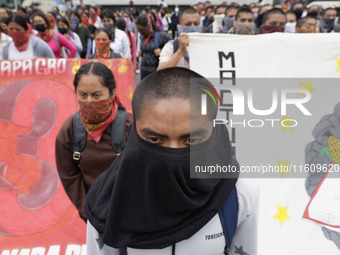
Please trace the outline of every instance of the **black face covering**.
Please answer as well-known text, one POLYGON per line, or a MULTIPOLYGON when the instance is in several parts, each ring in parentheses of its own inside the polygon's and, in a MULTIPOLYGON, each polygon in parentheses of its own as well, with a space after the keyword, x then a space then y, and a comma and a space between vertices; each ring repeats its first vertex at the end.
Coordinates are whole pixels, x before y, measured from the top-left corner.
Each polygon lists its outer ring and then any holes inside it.
POLYGON ((62 34, 64 35, 64 34, 68 33, 68 29, 63 27, 58 27, 58 31, 62 34))
POLYGON ((164 248, 191 237, 212 219, 222 207, 235 185, 239 173, 228 174, 228 178, 194 179, 190 177, 190 167, 194 167, 193 162, 197 165, 234 165, 238 170, 238 164, 233 156, 226 125, 217 125, 209 139, 201 144, 186 148, 168 148, 146 142, 138 135, 133 123, 130 128, 129 138, 122 154, 116 159, 110 167, 94 184, 87 195, 85 209, 88 219, 98 232, 102 242, 114 248, 128 247, 143 249, 155 249, 164 248))
POLYGON ((331 19, 322 17, 320 19, 320 23, 319 28, 320 26, 320 32, 325 33, 331 32, 333 29, 335 19, 331 19))
POLYGON ((39 32, 44 32, 46 30, 46 26, 43 24, 36 24, 35 26, 34 24, 34 29, 38 31, 39 32))
POLYGON ((308 12, 307 16, 313 17, 317 18, 318 15, 318 11, 311 11, 313 12, 308 12))
POLYGON ((300 19, 303 13, 303 9, 297 9, 292 12, 296 15, 297 19, 300 19))

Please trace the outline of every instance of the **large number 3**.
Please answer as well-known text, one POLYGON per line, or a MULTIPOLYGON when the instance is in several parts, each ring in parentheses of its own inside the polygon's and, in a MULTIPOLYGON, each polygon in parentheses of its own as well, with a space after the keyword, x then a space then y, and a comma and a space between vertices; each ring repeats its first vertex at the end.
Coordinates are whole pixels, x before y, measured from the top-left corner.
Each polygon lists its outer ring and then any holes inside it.
POLYGON ((0 91, 0 195, 0 235, 11 236, 24 236, 45 231, 57 224, 66 213, 72 205, 66 197, 55 167, 55 137, 65 118, 76 111, 76 103, 73 92, 66 86, 58 82, 49 80, 40 81, 25 81, 13 82, 0 91))

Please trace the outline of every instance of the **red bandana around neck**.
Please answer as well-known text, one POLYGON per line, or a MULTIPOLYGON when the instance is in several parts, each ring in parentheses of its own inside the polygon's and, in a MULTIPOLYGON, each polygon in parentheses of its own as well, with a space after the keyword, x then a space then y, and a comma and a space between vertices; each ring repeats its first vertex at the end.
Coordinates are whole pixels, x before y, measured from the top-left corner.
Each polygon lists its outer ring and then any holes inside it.
POLYGON ((116 97, 112 99, 111 97, 107 99, 100 101, 93 101, 89 102, 79 101, 80 109, 79 113, 81 117, 81 120, 87 132, 87 140, 95 140, 96 143, 99 143, 104 131, 109 124, 115 119, 117 113, 119 101, 116 97))

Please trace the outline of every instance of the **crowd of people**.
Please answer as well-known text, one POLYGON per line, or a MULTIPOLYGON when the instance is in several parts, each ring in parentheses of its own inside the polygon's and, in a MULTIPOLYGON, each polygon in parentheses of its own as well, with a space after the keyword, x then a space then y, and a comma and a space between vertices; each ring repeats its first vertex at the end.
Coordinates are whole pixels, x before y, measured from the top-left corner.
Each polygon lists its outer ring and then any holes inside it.
MULTIPOLYGON (((212 128, 212 121, 216 116, 217 108, 209 105, 208 117, 190 110, 191 90, 191 79, 201 79, 205 85, 210 83, 204 77, 190 70, 190 61, 187 49, 189 42, 188 32, 241 34, 250 36, 274 32, 289 33, 325 33, 340 32, 340 20, 336 9, 330 8, 324 9, 315 5, 307 7, 298 2, 272 6, 255 3, 241 7, 237 3, 214 5, 207 1, 181 10, 177 5, 170 13, 170 8, 163 0, 156 10, 147 6, 142 10, 138 10, 131 1, 128 7, 116 11, 90 6, 71 7, 63 17, 56 8, 45 14, 36 5, 18 9, 17 13, 11 13, 4 5, 0 9, 0 48, 2 59, 17 60, 38 57, 103 59, 130 58, 136 70, 140 70, 141 82, 136 88, 133 98, 133 114, 127 113, 116 94, 116 82, 111 70, 100 62, 90 62, 80 67, 75 76, 73 83, 80 111, 69 117, 60 129, 56 141, 56 160, 59 176, 69 198, 78 210, 80 216, 87 224, 87 244, 88 254, 219 254, 257 254, 257 224, 258 194, 255 187, 234 175, 220 179, 190 179, 190 147, 194 148, 198 161, 207 165, 218 163, 238 167, 226 128, 212 128), (213 154, 213 146, 220 152, 213 154), (195 116, 193 123, 190 118, 191 113, 195 116)), ((194 94, 194 103, 200 104, 201 94, 194 94)), ((202 109, 200 105, 193 109, 202 109)))
POLYGON ((123 58, 130 58, 136 70, 140 69, 142 79, 158 69, 175 66, 189 67, 189 59, 186 51, 189 41, 187 32, 243 34, 250 35, 276 32, 297 33, 327 33, 340 32, 340 19, 338 19, 338 10, 334 8, 323 9, 317 5, 309 5, 308 8, 299 2, 290 1, 272 6, 268 4, 255 3, 241 6, 235 2, 230 4, 223 2, 219 5, 212 5, 210 1, 200 2, 188 8, 169 7, 164 0, 156 7, 151 9, 149 5, 139 10, 131 0, 129 6, 113 11, 109 9, 102 9, 98 6, 78 6, 71 5, 63 16, 56 7, 46 13, 40 10, 37 4, 24 8, 19 8, 17 12, 13 14, 4 4, 0 9, 0 55, 2 59, 22 59, 36 57, 77 58, 100 59, 123 58))

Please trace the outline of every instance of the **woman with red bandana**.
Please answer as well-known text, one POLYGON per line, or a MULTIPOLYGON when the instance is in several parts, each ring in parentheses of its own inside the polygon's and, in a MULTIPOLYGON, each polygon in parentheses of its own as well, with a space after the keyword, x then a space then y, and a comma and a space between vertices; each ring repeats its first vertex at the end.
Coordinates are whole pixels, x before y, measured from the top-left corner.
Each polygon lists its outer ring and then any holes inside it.
POLYGON ((20 15, 14 15, 10 20, 8 26, 9 35, 13 40, 4 47, 2 51, 2 59, 18 60, 23 59, 28 59, 36 57, 40 57, 55 58, 55 55, 46 42, 34 36, 30 35, 30 31, 27 23, 24 17, 20 15))
MULTIPOLYGON (((56 157, 57 169, 62 183, 68 196, 78 210, 81 217, 86 220, 84 208, 85 197, 90 188, 99 175, 106 170, 117 157, 117 152, 113 149, 111 141, 111 134, 112 124, 116 118, 118 109, 124 109, 116 95, 116 86, 114 77, 110 69, 103 64, 98 62, 90 62, 82 66, 75 75, 74 82, 76 96, 79 103, 79 113, 81 122, 86 131, 86 146, 82 152, 78 163, 75 162, 72 156, 74 152, 72 144, 74 115, 70 116, 64 123, 57 136, 56 143, 56 157)), ((129 125, 132 121, 132 115, 127 113, 125 125, 125 135, 124 139, 126 139, 129 125)))
POLYGON ((68 40, 61 34, 54 31, 50 26, 50 24, 47 18, 43 13, 39 12, 33 14, 31 18, 33 23, 33 28, 38 31, 38 37, 42 39, 47 43, 54 53, 57 59, 58 58, 66 57, 67 56, 63 56, 63 52, 62 49, 63 47, 69 51, 69 58, 74 58, 76 54, 77 50, 77 48, 68 40))
POLYGON ((85 25, 89 30, 93 39, 94 35, 95 30, 96 32, 96 27, 91 24, 90 23, 89 18, 89 14, 85 12, 83 12, 81 16, 81 24, 85 25))
POLYGON ((101 19, 98 15, 97 11, 95 7, 90 7, 89 10, 89 15, 90 17, 89 22, 98 29, 98 28, 103 27, 101 20, 101 19))
POLYGON ((50 26, 54 31, 58 32, 57 23, 57 18, 56 14, 52 11, 51 11, 47 13, 46 16, 50 24, 50 26))
POLYGON ((114 52, 110 47, 111 42, 112 38, 110 33, 104 28, 100 28, 96 30, 94 39, 95 43, 95 54, 91 54, 88 58, 89 59, 106 59, 121 58, 120 54, 114 52))

